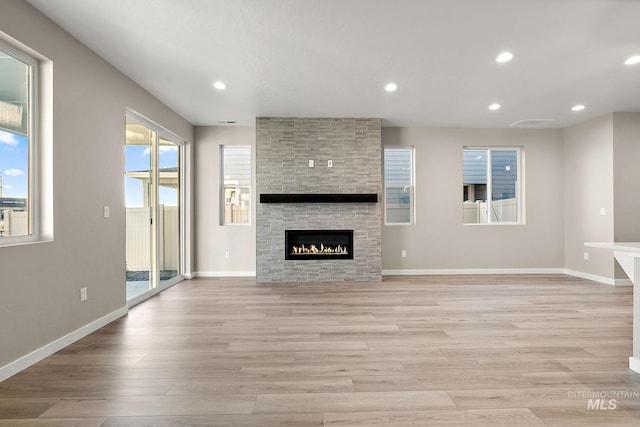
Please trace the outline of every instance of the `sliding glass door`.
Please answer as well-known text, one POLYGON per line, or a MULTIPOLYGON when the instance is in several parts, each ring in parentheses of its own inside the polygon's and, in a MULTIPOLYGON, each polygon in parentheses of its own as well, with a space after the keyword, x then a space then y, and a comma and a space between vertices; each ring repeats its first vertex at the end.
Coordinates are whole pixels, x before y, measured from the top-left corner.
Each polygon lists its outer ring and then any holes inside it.
POLYGON ((126 287, 127 301, 135 298, 147 292, 154 287, 154 267, 152 263, 153 244, 152 239, 152 209, 154 194, 152 183, 152 175, 153 171, 151 154, 156 136, 155 132, 128 119, 126 133, 126 163, 125 186, 126 208, 126 287))
POLYGON ((179 171, 180 149, 179 145, 161 137, 158 153, 159 163, 159 174, 158 199, 159 203, 158 216, 158 261, 160 272, 159 279, 161 283, 165 283, 180 274, 180 175, 179 171))
POLYGON ((131 304, 143 300, 177 281, 181 278, 182 241, 181 236, 181 144, 174 138, 163 134, 162 129, 154 129, 152 124, 145 123, 140 119, 127 117, 126 126, 126 162, 125 185, 126 209, 126 289, 127 301, 131 304))

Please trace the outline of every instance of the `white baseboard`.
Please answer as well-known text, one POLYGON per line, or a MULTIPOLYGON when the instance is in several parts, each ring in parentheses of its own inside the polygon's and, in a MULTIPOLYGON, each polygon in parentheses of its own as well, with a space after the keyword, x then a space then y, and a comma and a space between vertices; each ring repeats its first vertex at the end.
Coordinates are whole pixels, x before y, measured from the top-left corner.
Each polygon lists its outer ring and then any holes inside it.
POLYGON ((583 272, 567 269, 565 269, 565 274, 584 279, 594 281, 612 286, 616 286, 615 279, 614 279, 583 272))
POLYGON ((577 271, 568 269, 565 269, 565 274, 605 284, 612 286, 634 286, 630 279, 613 279, 605 277, 577 271))
POLYGON ((122 307, 54 341, 4 366, 0 367, 0 382, 12 376, 49 356, 82 338, 125 315, 128 311, 127 307, 122 307))
POLYGON ((591 274, 568 269, 558 268, 505 268, 503 269, 397 269, 392 269, 382 270, 382 276, 433 275, 477 275, 528 274, 564 274, 609 285, 614 286, 632 286, 631 280, 625 279, 612 279, 601 276, 591 274))
POLYGON ((193 277, 235 277, 256 277, 256 271, 225 271, 215 272, 199 271, 192 274, 193 277))
POLYGON ((629 369, 630 369, 638 373, 640 373, 640 359, 635 358, 633 357, 629 357, 629 369))
POLYGON ((481 275, 485 274, 489 275, 514 274, 564 274, 565 269, 557 268, 507 268, 503 269, 418 269, 396 270, 382 270, 382 276, 401 275, 399 276, 408 275, 481 275))
MULTIPOLYGON (((605 277, 563 268, 501 268, 497 269, 382 269, 382 276, 409 276, 432 275, 507 275, 530 274, 564 274, 609 285, 614 286, 632 286, 631 280, 625 279, 611 279, 605 277)), ((230 277, 256 277, 256 271, 223 271, 217 272, 203 271, 194 272, 186 278, 205 277, 203 278, 230 277)))

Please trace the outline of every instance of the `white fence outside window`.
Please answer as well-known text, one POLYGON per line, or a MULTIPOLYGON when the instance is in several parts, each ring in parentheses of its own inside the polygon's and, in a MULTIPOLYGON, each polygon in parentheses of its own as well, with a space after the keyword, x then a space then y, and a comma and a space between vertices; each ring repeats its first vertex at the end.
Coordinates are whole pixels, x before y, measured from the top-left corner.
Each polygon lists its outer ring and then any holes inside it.
MULTIPOLYGON (((126 262, 128 271, 142 271, 149 270, 151 265, 150 256, 150 244, 151 232, 149 207, 144 207, 126 208, 126 262)), ((179 270, 179 210, 177 206, 170 206, 160 205, 159 222, 159 270, 179 270)))

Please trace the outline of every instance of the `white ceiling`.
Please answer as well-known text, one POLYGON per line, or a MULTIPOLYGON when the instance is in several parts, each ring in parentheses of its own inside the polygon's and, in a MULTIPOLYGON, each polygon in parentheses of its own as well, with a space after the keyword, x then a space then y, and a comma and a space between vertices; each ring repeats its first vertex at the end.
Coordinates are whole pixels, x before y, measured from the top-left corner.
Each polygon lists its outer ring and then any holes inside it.
POLYGON ((381 117, 385 126, 506 127, 522 119, 553 119, 539 127, 563 127, 614 111, 640 111, 640 65, 629 66, 622 64, 630 55, 640 55, 640 0, 94 0, 29 0, 27 1, 194 125, 218 125, 220 121, 234 120, 240 125, 254 125, 257 116, 339 117, 381 117), (513 51, 514 59, 506 64, 495 63, 495 57, 504 50, 513 51), (386 93, 382 87, 393 80, 400 87, 395 93, 386 93), (221 80, 229 86, 224 92, 214 89, 211 83, 221 80), (574 104, 585 104, 587 109, 579 112, 570 111, 574 104), (487 110, 494 101, 503 105, 499 111, 487 110))

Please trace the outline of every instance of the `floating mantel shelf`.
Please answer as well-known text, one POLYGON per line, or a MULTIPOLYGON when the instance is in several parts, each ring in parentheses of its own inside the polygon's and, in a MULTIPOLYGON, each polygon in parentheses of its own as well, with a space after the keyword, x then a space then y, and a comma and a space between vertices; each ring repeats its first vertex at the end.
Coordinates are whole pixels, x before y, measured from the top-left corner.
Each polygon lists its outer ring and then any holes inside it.
POLYGON ((347 194, 343 193, 319 194, 303 193, 305 194, 260 194, 260 203, 378 203, 378 195, 375 193, 369 193, 347 194))

